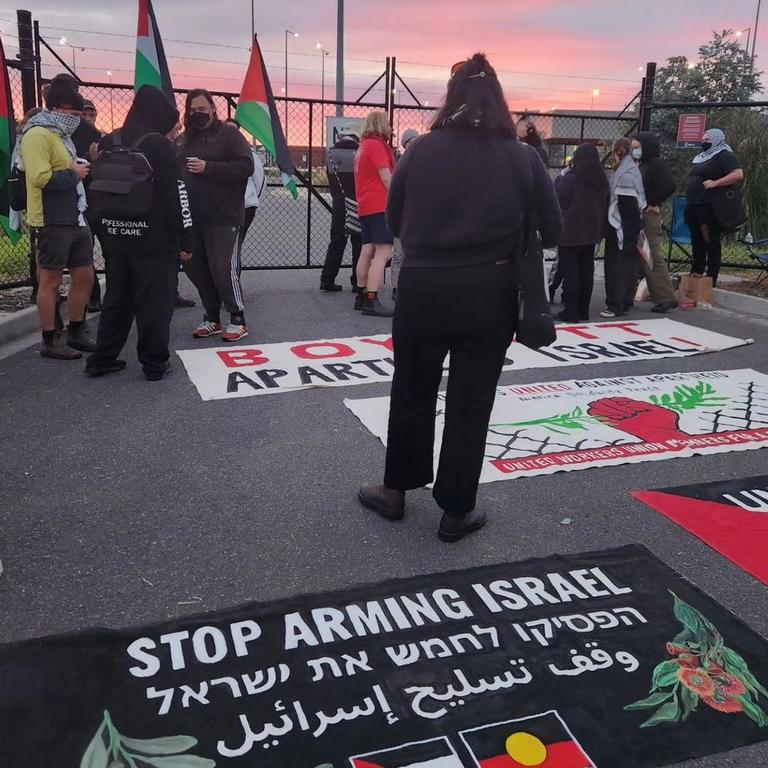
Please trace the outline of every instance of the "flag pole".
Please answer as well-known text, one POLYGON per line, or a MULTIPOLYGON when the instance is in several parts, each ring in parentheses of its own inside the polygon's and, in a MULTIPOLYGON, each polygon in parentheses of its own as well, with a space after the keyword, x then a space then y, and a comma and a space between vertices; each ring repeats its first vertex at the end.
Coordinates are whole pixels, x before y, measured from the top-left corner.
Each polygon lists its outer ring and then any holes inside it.
MULTIPOLYGON (((344 102, 344 0, 337 0, 337 31, 336 54, 336 102, 344 102)), ((336 110, 336 116, 343 116, 343 106, 337 103, 336 110)))

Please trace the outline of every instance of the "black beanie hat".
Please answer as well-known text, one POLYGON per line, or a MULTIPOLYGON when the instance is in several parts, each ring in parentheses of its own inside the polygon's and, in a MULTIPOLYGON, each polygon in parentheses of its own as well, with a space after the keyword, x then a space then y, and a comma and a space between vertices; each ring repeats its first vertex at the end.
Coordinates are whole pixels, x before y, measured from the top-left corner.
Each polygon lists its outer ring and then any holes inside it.
POLYGON ((49 110, 55 108, 66 108, 83 111, 83 99, 69 80, 62 77, 57 77, 52 80, 45 96, 45 102, 46 106, 49 110))

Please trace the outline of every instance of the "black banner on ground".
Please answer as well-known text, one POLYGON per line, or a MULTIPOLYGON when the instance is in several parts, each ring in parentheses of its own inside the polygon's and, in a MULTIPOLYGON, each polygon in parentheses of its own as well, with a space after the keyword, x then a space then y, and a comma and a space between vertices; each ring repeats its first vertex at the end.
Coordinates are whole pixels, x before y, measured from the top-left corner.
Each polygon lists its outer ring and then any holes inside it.
POLYGON ((245 768, 516 768, 523 765, 550 768, 646 768, 717 752, 768 738, 768 642, 641 547, 629 546, 615 550, 526 561, 418 577, 219 612, 128 631, 92 631, 0 646, 0 765, 18 768, 245 768))

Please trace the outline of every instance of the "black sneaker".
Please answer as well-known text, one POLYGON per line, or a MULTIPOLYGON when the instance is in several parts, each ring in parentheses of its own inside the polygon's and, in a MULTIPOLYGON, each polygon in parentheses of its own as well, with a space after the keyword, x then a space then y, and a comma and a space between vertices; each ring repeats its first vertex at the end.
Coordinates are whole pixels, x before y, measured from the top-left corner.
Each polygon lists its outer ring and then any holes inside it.
POLYGON ((343 290, 342 286, 337 284, 334 282, 321 281, 320 286, 320 290, 326 292, 339 292, 343 290))
POLYGON ((106 363, 90 366, 86 364, 85 375, 89 377, 98 377, 114 373, 120 372, 126 369, 127 364, 125 360, 119 359, 115 359, 106 363))
POLYGON ((83 352, 91 353, 96 351, 96 341, 89 333, 84 323, 76 330, 69 326, 67 330, 67 346, 83 352))
POLYGON ((68 346, 64 341, 60 333, 58 331, 54 336, 53 340, 49 343, 44 342, 40 351, 41 356, 47 358, 63 360, 71 360, 80 359, 82 356, 81 352, 76 351, 68 346))
POLYGON ((151 370, 148 372, 145 368, 145 378, 149 381, 159 381, 170 373, 172 369, 172 366, 170 360, 167 360, 162 370, 151 370))
POLYGON ((662 302, 652 307, 651 312, 663 314, 668 312, 673 309, 677 308, 679 306, 677 301, 669 301, 665 302, 662 302))
POLYGON ((196 306, 196 302, 194 300, 184 297, 177 293, 175 299, 175 308, 190 308, 196 306))
POLYGON ((388 317, 393 317, 394 313, 392 309, 385 307, 377 298, 373 300, 369 299, 365 299, 365 302, 362 308, 362 314, 367 316, 388 317))

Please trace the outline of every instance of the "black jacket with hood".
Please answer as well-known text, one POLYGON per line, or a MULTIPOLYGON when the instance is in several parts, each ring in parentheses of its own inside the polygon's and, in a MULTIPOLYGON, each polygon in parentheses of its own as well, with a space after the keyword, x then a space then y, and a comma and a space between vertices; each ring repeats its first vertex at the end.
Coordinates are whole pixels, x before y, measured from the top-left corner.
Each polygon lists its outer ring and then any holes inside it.
MULTIPOLYGON (((168 254, 177 259, 180 251, 192 252, 192 221, 185 184, 179 173, 175 146, 167 136, 179 120, 179 112, 155 86, 144 85, 138 90, 119 135, 120 143, 144 154, 152 168, 155 188, 155 205, 152 212, 138 221, 116 221, 100 216, 98 222, 100 239, 106 252, 125 253, 168 254)), ((117 144, 117 131, 103 137, 99 144, 100 150, 117 144)))
POLYGON ((676 184, 665 163, 661 158, 661 150, 659 138, 651 132, 640 132, 637 137, 642 147, 642 158, 639 166, 645 190, 648 206, 660 206, 675 192, 676 184))

